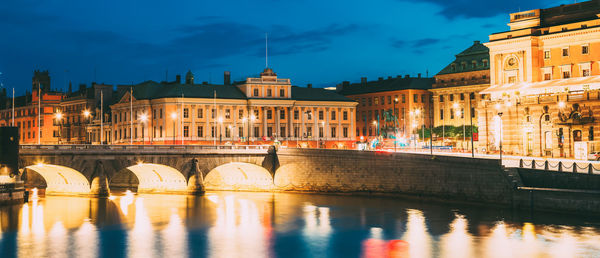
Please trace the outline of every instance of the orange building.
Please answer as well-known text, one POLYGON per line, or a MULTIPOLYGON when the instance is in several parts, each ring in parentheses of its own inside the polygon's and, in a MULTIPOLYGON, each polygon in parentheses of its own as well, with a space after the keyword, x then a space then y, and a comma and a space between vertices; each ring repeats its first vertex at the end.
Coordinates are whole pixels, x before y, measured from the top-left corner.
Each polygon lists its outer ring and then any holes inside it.
POLYGON ((193 75, 189 71, 184 84, 180 82, 179 75, 175 82, 164 82, 160 83, 149 81, 132 86, 124 85, 118 87, 117 102, 111 106, 112 118, 110 141, 117 144, 271 144, 278 142, 285 146, 341 148, 353 148, 354 141, 355 115, 356 102, 334 92, 319 88, 292 86, 290 79, 280 78, 268 67, 261 74, 259 78, 248 78, 244 81, 231 84, 229 80, 229 73, 226 72, 223 86, 204 83, 195 85, 193 75))
POLYGON ((32 79, 32 93, 26 93, 26 95, 17 97, 14 100, 9 98, 5 109, 0 110, 0 126, 14 126, 18 127, 20 144, 55 144, 59 142, 59 125, 55 117, 55 113, 58 109, 61 101, 63 97, 63 93, 51 90, 50 85, 50 77, 47 71, 38 71, 36 70, 32 79))
POLYGON ((399 76, 395 78, 389 77, 385 79, 381 77, 376 81, 368 81, 363 76, 360 83, 354 83, 344 82, 337 87, 337 92, 358 102, 356 121, 356 136, 366 140, 381 135, 391 139, 394 132, 394 128, 399 139, 401 138, 408 142, 411 138, 414 140, 423 139, 422 133, 417 137, 418 129, 427 128, 431 125, 431 93, 428 91, 434 82, 434 78, 421 78, 420 74, 417 78, 408 76, 403 77, 399 76), (396 118, 390 117, 390 114, 396 118))
POLYGON ((489 35, 490 42, 486 44, 490 51, 490 66, 491 86, 480 93, 486 95, 479 105, 480 145, 481 151, 496 152, 502 147, 504 152, 523 155, 587 158, 588 152, 600 150, 600 143, 597 139, 600 135, 600 46, 600 0, 590 1, 544 9, 537 9, 510 14, 510 30, 489 35))

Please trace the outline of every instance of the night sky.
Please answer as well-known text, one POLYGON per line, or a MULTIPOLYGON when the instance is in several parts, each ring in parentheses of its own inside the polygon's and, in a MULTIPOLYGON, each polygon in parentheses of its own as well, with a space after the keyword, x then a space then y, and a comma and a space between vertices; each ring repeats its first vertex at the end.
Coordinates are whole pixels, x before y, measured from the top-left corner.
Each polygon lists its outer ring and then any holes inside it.
POLYGON ((66 90, 69 80, 75 85, 82 83, 132 84, 148 80, 164 81, 168 69, 169 80, 174 80, 176 74, 185 74, 189 69, 195 74, 196 82, 222 83, 224 70, 231 71, 233 80, 241 80, 248 76, 255 76, 265 68, 265 33, 269 34, 269 64, 282 78, 291 78, 294 85, 305 86, 308 82, 318 87, 332 86, 344 80, 358 81, 365 76, 371 81, 378 77, 420 73, 432 76, 453 60, 454 55, 471 45, 474 39, 486 42, 490 33, 508 30, 508 13, 537 8, 546 8, 574 1, 542 0, 429 0, 417 1, 401 0, 339 1, 295 0, 215 1, 113 0, 91 1, 56 0, 41 1, 25 0, 1 0, 0 6, 0 81, 7 90, 15 86, 18 94, 30 89, 33 69, 50 70, 53 88, 66 90))

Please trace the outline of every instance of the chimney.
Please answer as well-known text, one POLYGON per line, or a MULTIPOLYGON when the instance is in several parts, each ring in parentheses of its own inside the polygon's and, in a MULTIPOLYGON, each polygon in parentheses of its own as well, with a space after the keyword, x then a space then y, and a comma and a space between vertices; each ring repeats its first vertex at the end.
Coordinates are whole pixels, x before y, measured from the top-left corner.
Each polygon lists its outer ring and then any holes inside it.
POLYGON ((392 79, 392 76, 388 76, 388 79, 392 79))
POLYGON ((367 77, 361 77, 361 84, 366 85, 367 81, 367 77))
POLYGON ((383 77, 378 77, 378 81, 383 81, 383 77))
POLYGON ((418 73, 418 78, 421 78, 421 73, 418 73))
POLYGON ((83 92, 85 90, 86 86, 85 84, 79 84, 79 92, 83 92))
POLYGON ((203 85, 208 85, 208 82, 207 81, 203 81, 202 84, 203 85))
POLYGON ((229 85, 231 84, 230 77, 230 73, 229 71, 225 71, 224 74, 224 85, 229 85))
POLYGON ((348 87, 350 84, 350 82, 348 81, 343 81, 342 84, 343 87, 348 87))
POLYGON ((410 78, 410 75, 408 74, 406 74, 404 78, 410 78))
POLYGON ((480 42, 481 41, 478 40, 474 41, 474 44, 480 44, 480 42))
POLYGON ((307 88, 312 88, 312 84, 310 82, 308 85, 307 83, 307 88))
POLYGON ((401 75, 397 75, 396 79, 397 78, 402 78, 402 76, 401 75))
POLYGON ((181 75, 177 74, 179 75, 176 75, 176 79, 175 82, 179 84, 181 83, 181 75))

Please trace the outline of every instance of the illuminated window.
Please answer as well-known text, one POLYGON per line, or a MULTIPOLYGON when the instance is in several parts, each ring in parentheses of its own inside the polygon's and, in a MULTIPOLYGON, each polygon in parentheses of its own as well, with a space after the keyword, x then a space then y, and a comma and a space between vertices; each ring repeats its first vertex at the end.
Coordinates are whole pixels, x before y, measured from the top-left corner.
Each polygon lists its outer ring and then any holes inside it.
POLYGON ((379 98, 375 97, 374 100, 374 105, 378 105, 379 103, 379 98))
POLYGON ((319 115, 319 120, 323 120, 324 118, 324 114, 322 110, 320 112, 319 110, 318 117, 319 115))
POLYGON ((188 108, 184 108, 183 112, 183 116, 184 118, 188 118, 189 116, 189 110, 188 108))
POLYGON ((272 95, 272 90, 271 89, 267 89, 267 93, 266 91, 267 95, 267 97, 271 97, 272 95))
POLYGON ((197 111, 197 117, 199 118, 203 118, 203 109, 201 108, 200 107, 197 111))
POLYGON ((299 119, 299 112, 300 111, 296 110, 294 112, 294 119, 297 120, 299 119))
POLYGON ((197 136, 199 137, 203 137, 203 126, 198 126, 197 129, 197 136))
POLYGON ((509 76, 508 79, 508 83, 516 83, 516 76, 509 76))
POLYGON ((551 80, 552 78, 551 73, 544 73, 544 80, 551 80))
POLYGON ((568 48, 563 48, 562 51, 562 56, 564 57, 568 57, 569 55, 569 48, 567 47, 568 48))
POLYGON ((280 89, 279 93, 280 97, 285 97, 285 90, 284 89, 280 89))
POLYGON ((585 77, 590 76, 590 69, 583 69, 582 72, 582 76, 585 77))
POLYGON ((240 111, 238 113, 238 117, 239 119, 243 119, 244 114, 244 110, 242 109, 237 110, 240 111))
POLYGON ((255 97, 259 96, 259 89, 257 88, 256 87, 253 91, 253 96, 255 97))
POLYGON ((336 111, 331 111, 331 120, 336 120, 336 111))
POLYGON ((230 109, 226 109, 225 112, 225 117, 226 119, 230 119, 230 109))
POLYGON ((272 110, 267 110, 267 119, 272 119, 272 110))
POLYGON ((348 137, 348 129, 349 128, 345 127, 343 129, 343 137, 346 138, 348 137))
POLYGON ((348 113, 349 112, 345 111, 343 113, 343 120, 348 120, 348 113))
POLYGON ((571 72, 569 71, 563 71, 563 78, 566 79, 571 77, 571 72))
POLYGON ((551 51, 549 50, 545 50, 544 53, 544 59, 550 59, 551 57, 551 51))
MULTIPOLYGON (((183 130, 184 136, 185 137, 189 137, 189 126, 184 126, 184 132, 183 130)), ((137 131, 136 132, 137 134, 137 131)))
POLYGON ((336 134, 337 132, 336 127, 331 127, 331 137, 337 137, 336 134))
POLYGON ((444 101, 444 95, 440 95, 439 98, 439 102, 443 103, 444 101))
POLYGON ((280 110, 280 119, 285 119, 285 110, 280 110))
POLYGON ((582 54, 585 55, 589 54, 589 45, 583 45, 582 48, 582 54))

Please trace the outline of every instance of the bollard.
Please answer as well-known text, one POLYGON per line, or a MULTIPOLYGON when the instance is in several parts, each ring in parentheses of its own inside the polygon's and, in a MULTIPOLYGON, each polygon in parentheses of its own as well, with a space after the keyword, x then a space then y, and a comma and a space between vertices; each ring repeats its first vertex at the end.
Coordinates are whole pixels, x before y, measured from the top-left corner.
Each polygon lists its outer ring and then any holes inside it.
POLYGON ((588 166, 588 174, 593 174, 593 167, 591 163, 589 163, 588 166))
POLYGON ((519 167, 522 168, 523 168, 523 159, 520 159, 519 162, 519 167))
POLYGON ((532 167, 530 168, 535 169, 536 167, 536 161, 532 159, 531 163, 532 161, 532 166, 531 164, 532 167))
POLYGON ((573 164, 573 173, 577 173, 577 165, 574 161, 573 164))
POLYGON ((562 169, 562 161, 559 161, 558 166, 558 171, 560 172, 564 171, 562 169))
POLYGON ((549 163, 547 159, 544 164, 546 164, 544 166, 544 170, 547 171, 549 170, 549 163))

